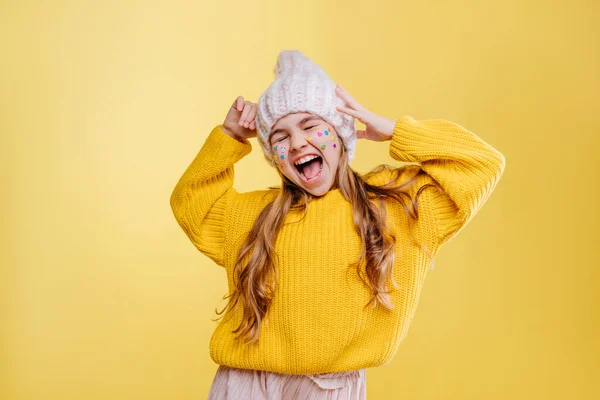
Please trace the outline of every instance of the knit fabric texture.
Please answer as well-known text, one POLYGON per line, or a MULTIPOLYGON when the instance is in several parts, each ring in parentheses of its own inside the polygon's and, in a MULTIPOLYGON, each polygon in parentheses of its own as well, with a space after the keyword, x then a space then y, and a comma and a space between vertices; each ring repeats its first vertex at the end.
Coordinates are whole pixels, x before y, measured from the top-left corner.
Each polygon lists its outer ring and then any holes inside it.
POLYGON ((257 127, 257 138, 267 160, 272 166, 276 165, 273 159, 271 146, 269 140, 272 128, 279 119, 290 113, 307 112, 319 116, 334 127, 345 148, 348 162, 353 159, 356 143, 356 130, 354 117, 336 110, 336 106, 345 106, 345 101, 335 94, 336 85, 320 66, 315 63, 298 50, 284 50, 279 55, 274 71, 276 79, 259 97, 257 114, 255 119, 257 127))
MULTIPOLYGON (((275 243, 278 256, 274 260, 278 278, 271 307, 262 323, 259 341, 248 345, 236 340, 234 332, 241 320, 241 309, 218 323, 210 341, 210 355, 215 363, 231 367, 270 371, 289 374, 312 374, 354 370, 384 365, 392 359, 409 329, 430 264, 442 245, 452 240, 478 212, 494 190, 505 168, 505 156, 474 134, 456 123, 441 119, 419 120, 404 115, 396 121, 388 153, 396 160, 417 165, 404 165, 408 170, 421 168, 425 171, 410 189, 412 199, 422 185, 436 181, 445 191, 428 188, 423 190, 419 199, 417 223, 410 223, 402 205, 395 200, 386 200, 388 226, 396 239, 393 276, 400 289, 387 285, 395 309, 389 310, 382 305, 365 307, 372 293, 349 265, 357 260, 361 249, 360 237, 355 231, 351 205, 337 188, 310 202, 305 213, 294 211, 289 213, 275 243), (411 242, 411 237, 430 251, 429 255, 411 242)), ((219 125, 214 128, 172 192, 170 202, 175 218, 195 247, 225 269, 229 291, 233 291, 233 270, 239 250, 259 213, 277 194, 280 189, 269 189, 240 193, 234 187, 234 164, 251 152, 252 145, 248 140, 238 141, 230 137, 219 125)), ((384 170, 369 182, 380 185, 389 181, 391 172, 384 170)))

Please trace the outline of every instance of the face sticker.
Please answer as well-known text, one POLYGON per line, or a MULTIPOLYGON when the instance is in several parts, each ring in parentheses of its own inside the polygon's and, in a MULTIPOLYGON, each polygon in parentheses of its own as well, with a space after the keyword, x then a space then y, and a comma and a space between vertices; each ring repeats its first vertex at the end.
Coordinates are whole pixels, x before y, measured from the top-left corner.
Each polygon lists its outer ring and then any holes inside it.
POLYGON ((324 131, 325 135, 328 135, 329 134, 328 130, 326 130, 324 131))
POLYGON ((319 131, 318 133, 317 131, 317 134, 320 138, 323 134, 323 133, 319 131))
POLYGON ((331 138, 331 141, 334 141, 335 139, 335 138, 333 135, 331 138))
POLYGON ((326 147, 326 145, 324 144, 320 146, 322 150, 323 148, 323 151, 326 147))
POLYGON ((284 154, 281 154, 280 158, 282 159, 286 159, 285 158, 284 154))
POLYGON ((335 149, 337 147, 335 143, 334 142, 333 146, 335 149))
POLYGON ((280 149, 281 153, 283 154, 285 151, 286 149, 283 145, 280 149))
POLYGON ((284 169, 285 165, 283 163, 279 165, 281 169, 284 169))
POLYGON ((309 142, 312 140, 311 136, 310 138, 309 136, 306 140, 309 142))

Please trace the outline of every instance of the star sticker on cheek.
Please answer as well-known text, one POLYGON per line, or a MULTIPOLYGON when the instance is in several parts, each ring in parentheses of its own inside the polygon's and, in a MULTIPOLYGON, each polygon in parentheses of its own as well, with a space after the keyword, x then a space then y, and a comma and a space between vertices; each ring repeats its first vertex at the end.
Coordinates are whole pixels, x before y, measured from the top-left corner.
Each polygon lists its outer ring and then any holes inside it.
POLYGON ((307 137, 306 141, 307 140, 309 142, 313 139, 311 137, 307 137))

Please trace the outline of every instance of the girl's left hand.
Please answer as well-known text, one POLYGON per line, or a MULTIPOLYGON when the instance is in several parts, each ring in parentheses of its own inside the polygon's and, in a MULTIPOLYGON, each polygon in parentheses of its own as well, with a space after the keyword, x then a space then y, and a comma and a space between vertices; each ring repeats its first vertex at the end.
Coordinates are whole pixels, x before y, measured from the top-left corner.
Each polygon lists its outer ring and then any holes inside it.
POLYGON ((357 130, 357 138, 363 138, 376 141, 381 141, 390 140, 392 137, 396 121, 377 115, 361 106, 349 93, 338 84, 335 90, 336 94, 343 100, 344 100, 348 107, 335 106, 337 110, 351 116, 355 117, 362 123, 366 125, 366 130, 357 130))

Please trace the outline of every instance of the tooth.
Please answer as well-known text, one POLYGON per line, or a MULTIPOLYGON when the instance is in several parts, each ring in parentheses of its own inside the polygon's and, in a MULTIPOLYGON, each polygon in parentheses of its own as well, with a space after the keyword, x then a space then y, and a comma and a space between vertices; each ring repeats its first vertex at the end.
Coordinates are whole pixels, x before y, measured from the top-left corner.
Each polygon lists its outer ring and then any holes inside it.
POLYGON ((314 159, 318 157, 319 156, 313 155, 309 155, 307 156, 306 156, 296 162, 295 161, 295 165, 298 165, 303 164, 314 159))

